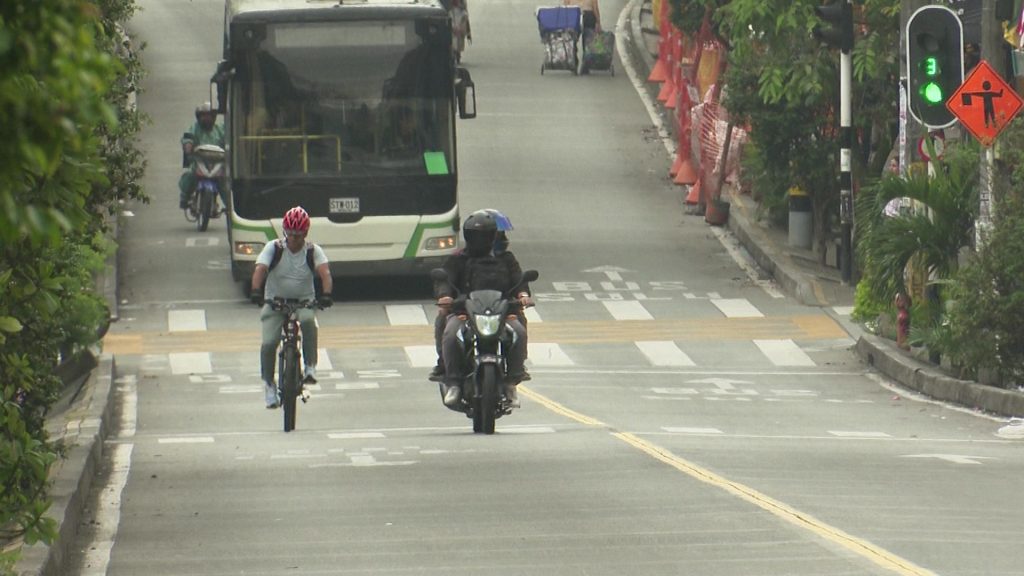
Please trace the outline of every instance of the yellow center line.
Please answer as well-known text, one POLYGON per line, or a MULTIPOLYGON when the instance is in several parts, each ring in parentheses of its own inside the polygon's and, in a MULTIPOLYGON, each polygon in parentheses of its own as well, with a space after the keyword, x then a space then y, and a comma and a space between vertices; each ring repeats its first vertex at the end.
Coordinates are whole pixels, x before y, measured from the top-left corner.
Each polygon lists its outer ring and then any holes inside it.
MULTIPOLYGON (((883 568, 904 576, 935 576, 934 573, 866 540, 859 538, 743 484, 728 479, 631 433, 612 431, 612 436, 693 478, 721 489, 772 514, 777 517, 838 545, 883 568)), ((521 384, 518 389, 523 395, 556 413, 586 425, 607 428, 608 425, 597 419, 572 410, 521 384)))

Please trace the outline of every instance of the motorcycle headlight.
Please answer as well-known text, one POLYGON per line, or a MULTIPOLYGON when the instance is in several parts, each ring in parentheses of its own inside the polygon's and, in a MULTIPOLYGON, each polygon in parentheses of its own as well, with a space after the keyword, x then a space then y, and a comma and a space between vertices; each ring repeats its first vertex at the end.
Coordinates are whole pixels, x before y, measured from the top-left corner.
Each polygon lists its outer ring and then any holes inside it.
POLYGON ((481 336, 492 336, 497 334, 500 324, 500 315, 475 315, 474 320, 477 331, 481 336))

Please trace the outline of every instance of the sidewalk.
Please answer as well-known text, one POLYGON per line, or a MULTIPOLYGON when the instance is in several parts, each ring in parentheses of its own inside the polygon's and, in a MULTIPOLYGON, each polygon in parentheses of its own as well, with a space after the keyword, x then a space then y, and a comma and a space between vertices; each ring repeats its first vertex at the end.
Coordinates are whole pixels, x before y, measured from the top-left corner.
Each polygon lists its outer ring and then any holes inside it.
MULTIPOLYGON (((788 246, 788 231, 771 227, 756 220, 757 206, 749 196, 738 194, 727 187, 725 193, 731 206, 727 227, 763 270, 767 272, 786 293, 806 305, 825 307, 856 341, 854 349, 863 362, 904 387, 938 400, 1007 418, 1024 416, 1024 392, 1002 389, 954 378, 935 366, 918 360, 909 353, 896 347, 893 341, 865 332, 861 326, 849 320, 846 313, 853 307, 855 286, 843 284, 838 267, 820 265, 813 251, 788 246)), ((629 51, 619 57, 630 59, 642 80, 646 80, 657 59, 660 34, 654 23, 650 0, 633 0, 627 8, 629 12, 624 29, 617 32, 624 35, 629 51)), ((656 83, 644 82, 648 93, 655 102, 659 87, 656 83)), ((670 160, 666 158, 666 179, 670 160)), ((676 123, 666 122, 670 127, 676 123)))

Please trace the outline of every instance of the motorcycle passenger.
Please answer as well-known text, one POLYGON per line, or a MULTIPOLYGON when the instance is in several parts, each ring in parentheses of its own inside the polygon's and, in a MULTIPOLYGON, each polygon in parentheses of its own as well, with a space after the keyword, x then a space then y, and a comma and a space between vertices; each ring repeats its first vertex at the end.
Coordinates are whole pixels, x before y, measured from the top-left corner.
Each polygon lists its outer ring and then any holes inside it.
MULTIPOLYGON (((264 383, 266 406, 269 410, 279 406, 274 376, 277 349, 285 315, 280 311, 274 311, 268 302, 276 297, 300 300, 311 300, 315 298, 314 272, 309 265, 307 251, 311 250, 315 272, 322 283, 323 295, 317 298, 319 305, 324 308, 331 306, 332 278, 327 257, 322 248, 315 244, 305 242, 310 226, 310 218, 302 207, 296 206, 285 213, 282 225, 285 237, 284 242, 275 241, 267 243, 257 259, 251 283, 251 296, 254 303, 261 305, 262 341, 260 354, 261 364, 261 376, 264 383), (265 294, 260 294, 265 282, 265 294), (274 263, 276 252, 279 260, 274 263)), ((305 365, 303 383, 316 383, 317 347, 318 332, 315 313, 313 309, 301 309, 298 314, 302 335, 302 356, 305 365)))
MULTIPOLYGON (((455 294, 453 284, 462 295, 483 287, 508 292, 522 276, 522 270, 514 255, 507 251, 495 256, 493 250, 498 231, 497 219, 494 214, 485 210, 480 210, 469 215, 463 225, 463 234, 466 246, 464 251, 448 257, 443 266, 448 275, 448 282, 436 282, 434 289, 438 307, 453 307, 455 294), (481 285, 482 272, 488 270, 495 272, 499 275, 486 278, 487 286, 481 285)), ((461 394, 460 384, 464 376, 464 351, 458 335, 468 319, 463 310, 456 308, 448 317, 442 337, 442 356, 445 368, 445 374, 442 381, 445 387, 444 404, 452 408, 458 405, 461 394)), ((525 328, 517 316, 519 308, 531 304, 528 289, 523 287, 513 301, 514 308, 506 319, 506 323, 516 334, 515 341, 507 352, 507 375, 504 383, 506 396, 514 406, 518 405, 516 386, 519 382, 531 379, 525 369, 526 349, 526 337, 525 328)))
MULTIPOLYGON (((214 145, 224 148, 225 143, 224 127, 216 122, 216 114, 213 110, 210 102, 205 102, 196 107, 195 112, 196 121, 183 137, 181 143, 183 154, 183 170, 179 180, 179 209, 186 209, 189 195, 196 185, 192 155, 193 149, 201 145, 214 145)), ((226 192, 223 185, 218 187, 222 205, 227 207, 226 192)))

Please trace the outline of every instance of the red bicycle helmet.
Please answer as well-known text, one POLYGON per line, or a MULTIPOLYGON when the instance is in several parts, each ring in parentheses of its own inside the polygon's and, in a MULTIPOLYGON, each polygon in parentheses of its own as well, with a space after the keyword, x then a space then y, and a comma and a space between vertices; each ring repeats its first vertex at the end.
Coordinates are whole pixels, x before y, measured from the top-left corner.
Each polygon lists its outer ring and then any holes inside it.
POLYGON ((308 214, 301 206, 296 206, 287 211, 283 219, 282 226, 284 230, 301 232, 305 233, 308 232, 310 225, 310 219, 308 214))

